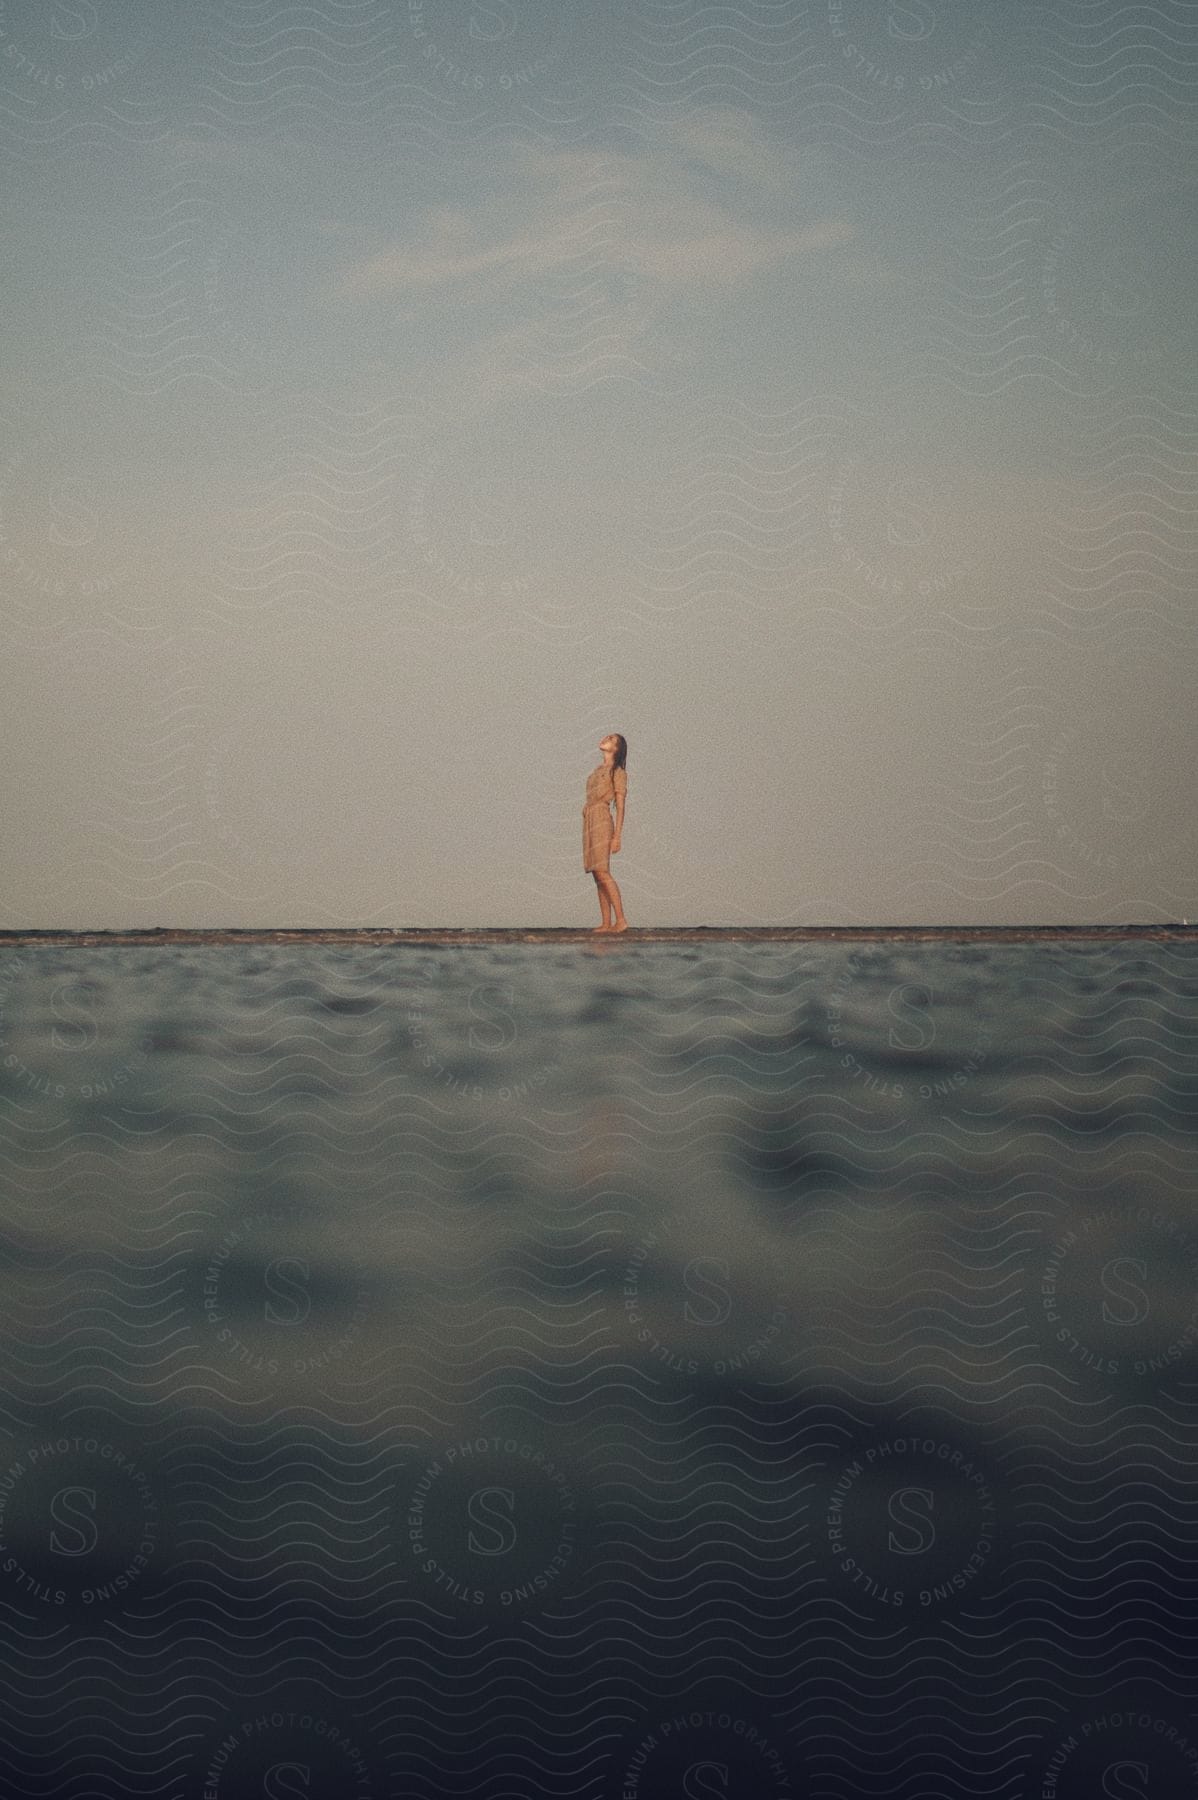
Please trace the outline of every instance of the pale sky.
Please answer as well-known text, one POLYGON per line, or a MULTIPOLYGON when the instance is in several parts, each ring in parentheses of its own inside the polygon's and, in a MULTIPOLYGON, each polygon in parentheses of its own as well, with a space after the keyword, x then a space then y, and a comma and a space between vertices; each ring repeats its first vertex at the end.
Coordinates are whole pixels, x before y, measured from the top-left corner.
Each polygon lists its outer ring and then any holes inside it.
POLYGON ((0 591, 4 605, 2 927, 592 925, 600 915, 580 844, 583 789, 608 731, 628 738, 628 813, 614 872, 632 925, 1100 922, 1198 917, 1196 766, 1198 8, 1063 0, 578 1, 6 0, 0 8, 0 214, 7 270, 0 310, 0 591))

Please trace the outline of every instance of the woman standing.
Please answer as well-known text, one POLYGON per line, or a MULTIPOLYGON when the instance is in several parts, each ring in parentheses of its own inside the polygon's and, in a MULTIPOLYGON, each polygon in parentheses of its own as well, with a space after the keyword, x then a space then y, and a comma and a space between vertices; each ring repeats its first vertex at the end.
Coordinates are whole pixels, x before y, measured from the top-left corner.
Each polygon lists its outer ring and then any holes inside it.
POLYGON ((627 783, 626 763, 627 745, 622 734, 610 734, 598 744, 604 761, 588 776, 583 814, 583 868, 593 874, 598 891, 602 923, 594 932, 623 931, 629 927, 623 912, 620 891, 609 871, 609 855, 620 850, 627 783), (614 832, 609 807, 613 798, 616 805, 614 832))

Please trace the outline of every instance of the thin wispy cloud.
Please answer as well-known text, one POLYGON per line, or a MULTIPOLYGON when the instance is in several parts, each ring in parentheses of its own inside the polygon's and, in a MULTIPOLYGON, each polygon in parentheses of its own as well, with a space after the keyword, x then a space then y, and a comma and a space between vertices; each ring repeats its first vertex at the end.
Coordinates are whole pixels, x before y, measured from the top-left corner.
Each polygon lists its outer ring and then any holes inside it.
POLYGON ((652 127, 650 140, 659 157, 681 158, 721 176, 736 178, 764 192, 798 191, 802 182, 802 159, 797 149, 769 132, 755 116, 732 107, 709 107, 652 127))
POLYGON ((854 240, 854 226, 844 218, 802 217, 802 194, 796 194, 790 158, 725 110, 659 132, 651 142, 636 151, 547 152, 529 147, 509 149, 506 163, 495 168, 497 201, 429 209, 411 234, 343 267, 335 281, 332 298, 345 303, 455 289, 483 299, 571 268, 598 249, 606 262, 665 289, 698 285, 720 293, 794 258, 819 254, 854 240), (732 174, 738 184, 738 195, 720 198, 713 176, 732 174), (761 207, 745 207, 744 187, 753 189, 761 207))

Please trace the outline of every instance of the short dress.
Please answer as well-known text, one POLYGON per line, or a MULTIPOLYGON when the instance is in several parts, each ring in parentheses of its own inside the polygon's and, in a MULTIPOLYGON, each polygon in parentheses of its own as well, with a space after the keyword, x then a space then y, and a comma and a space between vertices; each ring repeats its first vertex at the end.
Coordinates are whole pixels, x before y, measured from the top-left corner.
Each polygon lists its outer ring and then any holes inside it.
POLYGON ((583 871, 609 871, 610 846, 614 835, 614 824, 609 807, 617 794, 626 795, 628 782, 627 773, 623 768, 610 769, 602 763, 588 777, 586 787, 586 802, 582 810, 583 824, 583 871))

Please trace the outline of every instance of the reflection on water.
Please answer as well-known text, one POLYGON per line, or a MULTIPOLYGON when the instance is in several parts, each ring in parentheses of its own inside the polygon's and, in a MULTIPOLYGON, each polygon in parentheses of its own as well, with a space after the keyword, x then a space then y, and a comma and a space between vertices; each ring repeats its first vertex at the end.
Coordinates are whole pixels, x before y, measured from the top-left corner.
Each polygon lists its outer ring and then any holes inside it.
POLYGON ((5 1760, 20 1794, 508 1796, 975 1794, 1195 1793, 1193 1471, 1198 1329, 1198 958, 1189 946, 640 946, 624 943, 413 950, 312 946, 13 949, 0 962, 6 1362, 0 1483, 0 1599, 6 1630, 5 1760))

